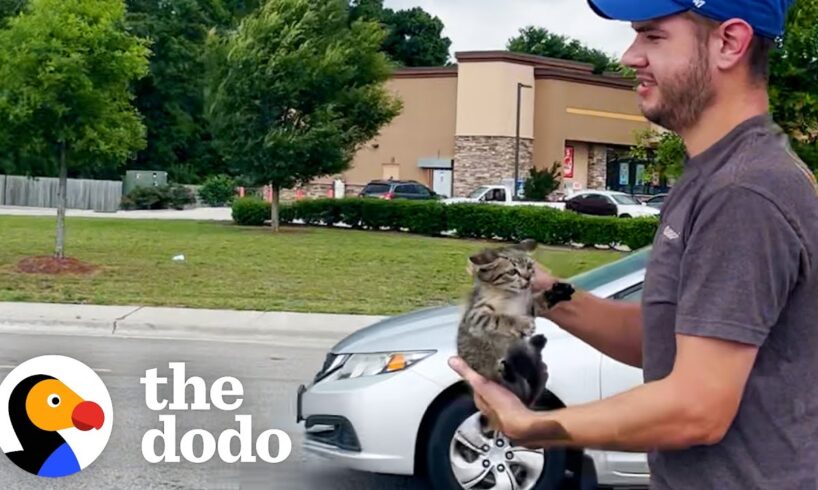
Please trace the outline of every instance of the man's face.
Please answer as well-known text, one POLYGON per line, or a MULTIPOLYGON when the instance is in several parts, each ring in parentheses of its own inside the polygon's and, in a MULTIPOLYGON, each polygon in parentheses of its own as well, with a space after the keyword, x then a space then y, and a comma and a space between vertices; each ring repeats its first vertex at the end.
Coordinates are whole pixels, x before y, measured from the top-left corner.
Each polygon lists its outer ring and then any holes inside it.
POLYGON ((713 99, 714 93, 706 35, 701 27, 684 15, 678 15, 658 20, 632 24, 638 36, 623 57, 623 64, 636 70, 639 83, 637 91, 640 108, 647 119, 665 128, 678 132, 694 126, 713 99))

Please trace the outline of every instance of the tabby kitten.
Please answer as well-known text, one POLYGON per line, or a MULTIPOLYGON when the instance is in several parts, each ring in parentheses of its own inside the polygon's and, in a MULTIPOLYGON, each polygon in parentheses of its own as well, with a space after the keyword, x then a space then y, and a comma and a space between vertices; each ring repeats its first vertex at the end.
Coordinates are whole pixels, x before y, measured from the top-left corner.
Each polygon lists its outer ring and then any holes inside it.
POLYGON ((469 258, 469 268, 475 283, 459 325, 457 337, 458 355, 473 369, 485 377, 506 387, 521 399, 527 406, 531 406, 543 392, 547 379, 547 370, 540 356, 547 340, 541 335, 535 335, 534 301, 531 286, 534 275, 534 261, 528 254, 538 246, 535 240, 526 240, 519 244, 502 248, 485 250, 469 258))

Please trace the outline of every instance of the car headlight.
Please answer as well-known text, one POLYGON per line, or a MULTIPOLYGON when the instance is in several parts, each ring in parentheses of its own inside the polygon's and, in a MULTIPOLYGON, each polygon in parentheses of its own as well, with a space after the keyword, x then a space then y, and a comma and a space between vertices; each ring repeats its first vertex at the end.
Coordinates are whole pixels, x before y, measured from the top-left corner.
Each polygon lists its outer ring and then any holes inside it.
POLYGON ((340 366, 335 368, 335 372, 328 376, 335 380, 352 379, 367 376, 372 376, 397 372, 404 370, 432 355, 436 351, 412 351, 410 352, 395 352, 347 355, 340 366))

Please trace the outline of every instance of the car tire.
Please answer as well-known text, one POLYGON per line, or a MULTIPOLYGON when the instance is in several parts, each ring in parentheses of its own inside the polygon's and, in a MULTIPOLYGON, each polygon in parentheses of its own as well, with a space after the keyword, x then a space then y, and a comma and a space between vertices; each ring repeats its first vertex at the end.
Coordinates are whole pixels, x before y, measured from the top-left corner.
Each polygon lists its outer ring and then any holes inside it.
MULTIPOLYGON (((435 418, 428 440, 425 457, 425 465, 428 480, 433 490, 460 490, 464 488, 458 481, 453 469, 452 456, 455 450, 453 445, 455 433, 463 424, 477 416, 477 409, 470 395, 460 395, 442 408, 435 418)), ((564 488, 563 482, 566 474, 566 452, 562 450, 553 450, 544 454, 541 474, 534 484, 533 477, 527 477, 528 485, 521 487, 530 490, 560 490, 564 488)), ((518 474, 526 475, 526 473, 518 473, 520 466, 515 466, 513 472, 510 466, 504 470, 502 462, 499 466, 491 466, 490 470, 493 474, 490 478, 507 477, 512 473, 516 479, 518 474)), ((491 489, 490 480, 488 486, 476 486, 473 488, 491 489)), ((515 452, 525 448, 514 448, 515 452)))
POLYGON ((632 216, 627 214, 622 214, 624 215, 619 216, 624 219, 628 218, 632 218, 632 216))

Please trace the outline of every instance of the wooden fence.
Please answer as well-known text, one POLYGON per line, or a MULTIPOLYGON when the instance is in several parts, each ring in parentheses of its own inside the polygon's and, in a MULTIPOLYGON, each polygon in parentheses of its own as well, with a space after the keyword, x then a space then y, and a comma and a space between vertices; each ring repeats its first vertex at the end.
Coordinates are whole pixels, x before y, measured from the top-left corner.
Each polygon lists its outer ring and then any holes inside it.
MULTIPOLYGON (((55 178, 15 176, 6 176, 0 175, 0 205, 34 207, 57 208, 57 195, 59 180, 55 178)), ((67 208, 72 209, 79 209, 92 210, 100 212, 114 212, 119 208, 122 195, 122 181, 112 181, 77 179, 68 179, 67 188, 67 208)))

